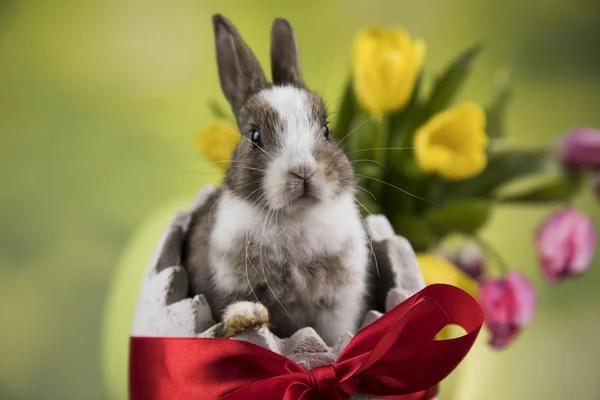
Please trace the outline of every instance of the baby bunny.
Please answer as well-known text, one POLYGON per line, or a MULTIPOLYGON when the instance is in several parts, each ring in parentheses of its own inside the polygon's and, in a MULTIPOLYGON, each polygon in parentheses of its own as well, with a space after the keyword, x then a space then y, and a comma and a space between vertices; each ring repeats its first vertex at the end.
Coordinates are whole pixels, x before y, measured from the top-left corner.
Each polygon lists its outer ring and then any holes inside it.
POLYGON ((213 22, 220 84, 235 116, 241 134, 222 185, 206 203, 191 223, 188 238, 184 248, 184 264, 190 277, 191 292, 204 294, 211 305, 216 319, 224 321, 222 336, 231 337, 253 327, 268 325, 277 336, 288 337, 300 328, 310 326, 331 346, 343 333, 356 331, 360 315, 364 312, 369 249, 366 231, 355 202, 355 177, 352 164, 329 132, 327 110, 321 97, 307 88, 302 78, 295 36, 289 23, 283 19, 276 19, 272 27, 271 67, 273 84, 269 83, 255 56, 232 24, 221 15, 213 15, 213 22))

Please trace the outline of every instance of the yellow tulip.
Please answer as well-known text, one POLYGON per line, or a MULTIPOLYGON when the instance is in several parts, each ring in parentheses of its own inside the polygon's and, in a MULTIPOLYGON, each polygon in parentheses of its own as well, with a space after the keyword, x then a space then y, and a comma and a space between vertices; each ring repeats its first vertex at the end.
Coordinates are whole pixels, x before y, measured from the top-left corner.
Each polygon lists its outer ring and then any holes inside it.
POLYGON ((485 115, 480 106, 469 103, 464 103, 435 115, 416 131, 414 141, 415 151, 418 164, 423 171, 437 173, 443 178, 449 180, 460 180, 473 177, 485 169, 487 162, 486 149, 488 141, 485 131, 485 115))
POLYGON ((417 254, 418 263, 425 282, 428 285, 436 283, 442 283, 452 285, 461 289, 470 294, 471 296, 476 297, 479 287, 477 282, 472 278, 449 261, 442 257, 434 254, 426 253, 417 254))
POLYGON ((406 106, 411 96, 425 56, 425 43, 421 40, 412 40, 408 33, 402 28, 383 30, 376 28, 364 28, 355 36, 353 55, 353 73, 354 91, 360 104, 373 115, 383 115, 400 109, 406 106))
POLYGON ((209 160, 214 162, 225 169, 229 166, 229 161, 233 151, 241 136, 237 127, 234 123, 227 120, 217 120, 209 125, 195 137, 195 146, 198 152, 204 156, 209 160))
MULTIPOLYGON (((461 289, 468 293, 472 296, 476 298, 479 287, 477 282, 450 262, 443 258, 434 254, 425 253, 417 254, 419 266, 426 285, 441 283, 452 285, 461 289)), ((461 336, 464 331, 456 326, 450 324, 440 331, 436 337, 437 340, 446 340, 461 336)))

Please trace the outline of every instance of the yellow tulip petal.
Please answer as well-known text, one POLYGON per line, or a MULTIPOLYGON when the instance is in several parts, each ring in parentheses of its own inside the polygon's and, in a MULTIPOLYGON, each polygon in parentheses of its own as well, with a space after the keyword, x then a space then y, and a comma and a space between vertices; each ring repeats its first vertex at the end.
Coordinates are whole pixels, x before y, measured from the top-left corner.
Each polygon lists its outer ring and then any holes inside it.
POLYGON ((413 41, 408 33, 401 27, 386 30, 370 27, 359 30, 354 40, 353 57, 353 73, 354 91, 361 106, 374 115, 380 115, 390 113, 406 106, 412 94, 416 80, 422 66, 425 49, 424 42, 417 40, 413 41))
POLYGON ((487 158, 485 150, 488 144, 488 140, 484 130, 486 121, 484 112, 478 105, 471 103, 464 103, 436 114, 417 130, 414 140, 416 158, 421 169, 428 172, 436 172, 443 178, 450 180, 466 179, 476 175, 484 169, 487 163, 487 158))
POLYGON ((425 253, 417 254, 417 258, 422 275, 427 285, 438 283, 442 283, 452 285, 461 289, 470 294, 471 296, 476 297, 478 290, 478 285, 476 281, 444 258, 433 254, 425 253))

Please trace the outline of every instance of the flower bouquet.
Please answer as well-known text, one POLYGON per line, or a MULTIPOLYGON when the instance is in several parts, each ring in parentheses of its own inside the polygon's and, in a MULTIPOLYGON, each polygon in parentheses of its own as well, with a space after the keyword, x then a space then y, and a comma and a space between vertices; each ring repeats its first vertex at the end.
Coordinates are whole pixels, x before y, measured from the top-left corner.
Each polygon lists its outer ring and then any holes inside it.
MULTIPOLYGON (((538 205, 555 204, 563 208, 549 217, 536 232, 537 250, 544 275, 551 284, 567 276, 581 275, 590 264, 596 241, 591 219, 570 205, 572 197, 580 192, 590 171, 600 171, 600 133, 584 127, 568 134, 554 147, 529 148, 508 146, 504 139, 504 121, 510 96, 509 80, 505 77, 497 83, 494 97, 486 107, 470 102, 454 102, 482 47, 476 45, 457 56, 437 77, 427 92, 423 91, 425 44, 420 40, 415 40, 402 28, 387 29, 365 28, 355 36, 352 73, 346 84, 339 107, 330 114, 335 117, 330 130, 352 160, 359 181, 356 201, 365 215, 384 214, 398 235, 407 238, 417 253, 421 271, 427 283, 448 283, 460 287, 477 298, 484 312, 492 347, 501 348, 511 343, 521 328, 530 321, 537 303, 533 285, 518 271, 506 268, 491 245, 482 241, 479 234, 497 205, 511 203, 538 205), (491 262, 500 265, 499 272, 493 272, 485 266, 491 262)), ((196 136, 196 148, 209 160, 226 167, 232 150, 239 138, 234 120, 213 101, 210 105, 217 119, 196 136)), ((600 192, 600 173, 596 172, 595 185, 600 192)))

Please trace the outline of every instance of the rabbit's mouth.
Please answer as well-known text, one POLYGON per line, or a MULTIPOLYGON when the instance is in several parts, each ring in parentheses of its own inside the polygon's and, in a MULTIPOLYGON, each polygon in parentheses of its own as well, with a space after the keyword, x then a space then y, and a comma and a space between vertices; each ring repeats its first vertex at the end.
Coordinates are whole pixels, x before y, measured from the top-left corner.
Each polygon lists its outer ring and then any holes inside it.
POLYGON ((296 180, 292 183, 288 193, 289 205, 296 206, 301 206, 305 207, 317 204, 320 200, 319 191, 316 183, 313 178, 303 179, 302 178, 296 180))
POLYGON ((299 197, 298 197, 291 202, 291 206, 292 205, 296 207, 309 207, 315 205, 320 201, 316 198, 312 196, 307 195, 303 195, 299 197))

